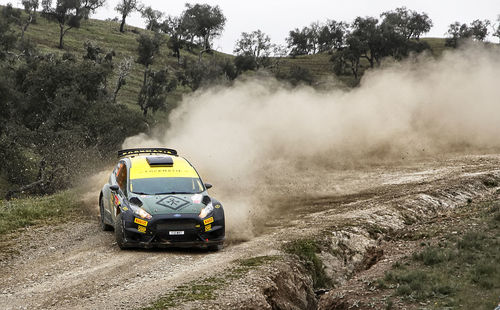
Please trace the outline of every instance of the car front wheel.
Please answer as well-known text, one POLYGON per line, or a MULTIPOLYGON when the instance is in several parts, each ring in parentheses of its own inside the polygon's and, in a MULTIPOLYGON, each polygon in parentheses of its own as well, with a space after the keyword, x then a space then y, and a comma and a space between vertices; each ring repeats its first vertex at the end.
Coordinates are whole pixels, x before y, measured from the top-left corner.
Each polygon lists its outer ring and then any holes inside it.
POLYGON ((216 252, 221 250, 225 247, 224 246, 221 242, 221 244, 212 245, 208 246, 208 251, 212 252, 216 252))
POLYGON ((126 246, 124 232, 124 228, 123 224, 122 213, 120 213, 116 216, 115 227, 115 236, 117 244, 118 245, 120 249, 124 249, 126 246))
POLYGON ((110 225, 105 223, 104 218, 104 207, 102 199, 102 197, 99 202, 100 212, 100 226, 103 231, 110 231, 114 228, 110 225))

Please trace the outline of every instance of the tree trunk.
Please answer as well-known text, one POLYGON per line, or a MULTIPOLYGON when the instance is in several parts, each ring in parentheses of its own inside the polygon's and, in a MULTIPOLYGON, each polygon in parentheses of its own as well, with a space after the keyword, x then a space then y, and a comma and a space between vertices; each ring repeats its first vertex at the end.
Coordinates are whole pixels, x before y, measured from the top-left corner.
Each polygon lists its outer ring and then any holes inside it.
POLYGON ((351 70, 356 80, 358 79, 359 64, 359 60, 357 61, 351 61, 351 70))
POLYGON ((146 105, 147 96, 145 93, 146 89, 147 79, 148 70, 148 66, 146 66, 146 68, 144 72, 143 83, 142 89, 141 90, 139 94, 139 105, 142 111, 144 116, 148 115, 147 114, 147 103, 146 105))
POLYGON ((117 85, 113 94, 113 103, 116 103, 116 98, 118 93, 122 86, 123 85, 120 76, 117 82, 117 85))
POLYGON ((30 16, 24 25, 21 30, 21 41, 23 40, 25 32, 32 21, 32 16, 30 16))
POLYGON ((119 31, 122 33, 124 32, 124 28, 126 17, 126 15, 122 15, 122 20, 121 22, 119 31))
POLYGON ((370 64, 370 68, 374 68, 374 60, 373 56, 370 56, 369 58, 369 56, 365 54, 366 55, 361 56, 364 58, 368 60, 370 64))
POLYGON ((62 25, 60 25, 60 32, 59 47, 57 48, 62 49, 64 48, 63 43, 64 31, 64 29, 62 25))

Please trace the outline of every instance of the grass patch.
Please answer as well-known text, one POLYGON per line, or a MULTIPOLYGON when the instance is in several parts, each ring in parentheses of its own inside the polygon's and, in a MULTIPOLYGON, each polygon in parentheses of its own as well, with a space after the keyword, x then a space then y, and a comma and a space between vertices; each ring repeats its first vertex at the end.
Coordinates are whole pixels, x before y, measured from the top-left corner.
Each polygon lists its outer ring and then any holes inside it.
POLYGON ((59 223, 67 220, 76 214, 81 208, 81 204, 73 191, 64 191, 53 195, 41 197, 34 197, 18 199, 14 199, 10 201, 0 201, 0 234, 3 235, 6 233, 15 231, 21 228, 39 224, 54 223, 59 223))
POLYGON ((462 231, 461 227, 471 227, 461 235, 452 234, 444 235, 445 240, 433 245, 429 243, 425 244, 423 249, 413 254, 405 265, 400 262, 393 264, 392 269, 386 272, 383 278, 376 280, 379 289, 393 289, 393 296, 398 296, 407 302, 430 305, 428 309, 493 309, 500 295, 500 214, 499 201, 476 204, 473 213, 465 217, 460 227, 453 228, 462 231), (474 225, 468 226, 469 221, 474 221, 474 225))
POLYGON ((305 262, 305 265, 312 277, 313 281, 313 287, 316 289, 321 288, 330 287, 332 283, 330 278, 328 278, 324 270, 324 266, 321 260, 316 254, 320 252, 320 248, 316 241, 308 239, 301 239, 292 242, 284 247, 285 252, 291 254, 296 255, 305 262))
POLYGON ((153 305, 143 308, 143 310, 150 310, 167 309, 178 306, 177 305, 185 302, 210 300, 214 299, 216 290, 226 283, 225 279, 214 277, 210 277, 199 281, 195 281, 191 282, 186 285, 181 285, 174 289, 174 291, 162 297, 153 303, 153 305))
POLYGON ((257 257, 253 257, 251 258, 238 260, 240 266, 245 267, 258 267, 277 260, 279 256, 259 256, 257 257))
POLYGON ((156 310, 174 308, 185 302, 211 300, 215 299, 217 290, 225 289, 232 280, 241 278, 250 271, 250 270, 277 260, 279 256, 259 256, 246 259, 236 260, 237 266, 231 269, 221 277, 209 277, 202 280, 192 281, 187 284, 176 287, 172 292, 161 297, 150 306, 143 308, 143 310, 156 310))

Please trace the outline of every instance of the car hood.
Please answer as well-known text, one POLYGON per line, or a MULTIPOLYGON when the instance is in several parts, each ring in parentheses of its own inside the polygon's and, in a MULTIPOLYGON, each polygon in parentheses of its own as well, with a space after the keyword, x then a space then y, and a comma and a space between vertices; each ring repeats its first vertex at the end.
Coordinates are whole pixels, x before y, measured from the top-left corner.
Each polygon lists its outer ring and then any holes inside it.
POLYGON ((136 195, 130 196, 139 198, 143 203, 142 208, 152 215, 174 214, 191 213, 200 213, 201 210, 205 205, 201 203, 203 197, 207 193, 202 193, 200 194, 176 194, 154 195, 136 195))

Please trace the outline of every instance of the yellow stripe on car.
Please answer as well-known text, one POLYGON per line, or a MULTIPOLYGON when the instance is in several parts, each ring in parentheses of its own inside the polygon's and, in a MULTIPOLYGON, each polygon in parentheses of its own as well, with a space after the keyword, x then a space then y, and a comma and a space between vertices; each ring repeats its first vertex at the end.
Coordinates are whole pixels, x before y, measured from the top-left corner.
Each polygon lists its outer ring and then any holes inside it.
POLYGON ((130 179, 156 178, 175 177, 184 177, 199 178, 198 174, 192 166, 184 159, 180 157, 176 157, 172 156, 173 162, 173 166, 163 166, 153 167, 148 164, 146 157, 137 157, 131 158, 130 179))

